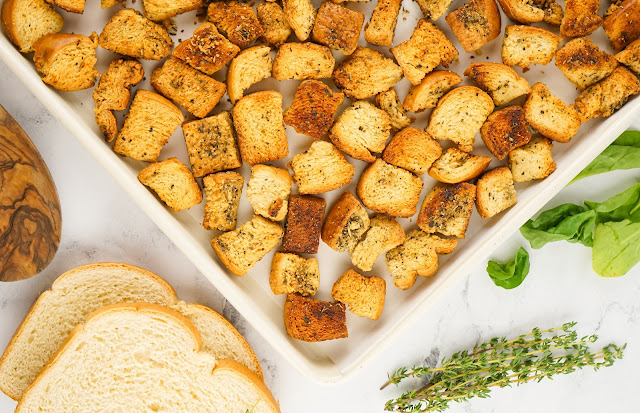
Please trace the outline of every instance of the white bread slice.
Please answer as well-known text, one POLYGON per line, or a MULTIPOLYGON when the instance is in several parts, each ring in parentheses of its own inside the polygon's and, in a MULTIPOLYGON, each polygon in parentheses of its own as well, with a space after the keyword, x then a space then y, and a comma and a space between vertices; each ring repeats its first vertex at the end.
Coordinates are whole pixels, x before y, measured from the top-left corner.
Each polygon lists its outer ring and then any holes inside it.
POLYGON ((64 412, 73 406, 73 411, 129 411, 133 412, 154 411, 214 412, 244 413, 249 410, 255 413, 272 413, 280 411, 272 395, 257 376, 234 362, 217 361, 215 357, 202 351, 202 340, 196 328, 181 314, 165 307, 146 303, 132 303, 107 306, 91 314, 83 325, 78 325, 41 373, 27 390, 16 408, 16 412, 64 412))
POLYGON ((202 305, 181 303, 173 289, 167 282, 155 274, 131 265, 116 263, 99 263, 82 266, 64 273, 53 283, 52 288, 40 295, 17 330, 0 360, 0 389, 10 397, 18 401, 27 388, 61 345, 74 327, 85 321, 87 315, 100 308, 111 304, 127 302, 146 302, 173 307, 184 315, 202 331, 205 351, 209 351, 217 358, 233 359, 247 366, 258 375, 263 376, 257 358, 244 338, 226 319, 213 310, 202 305))

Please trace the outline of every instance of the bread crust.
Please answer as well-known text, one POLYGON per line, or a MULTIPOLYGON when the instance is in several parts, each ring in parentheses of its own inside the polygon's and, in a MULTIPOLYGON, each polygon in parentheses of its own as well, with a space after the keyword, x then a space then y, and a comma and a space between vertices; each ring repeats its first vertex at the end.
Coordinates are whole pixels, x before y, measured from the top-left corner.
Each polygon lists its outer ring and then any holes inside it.
POLYGON ((467 53, 480 49, 485 44, 493 40, 498 37, 501 31, 501 17, 495 0, 471 0, 447 15, 445 19, 456 37, 467 53))
POLYGON ((252 383, 271 403, 271 409, 273 413, 280 413, 279 404, 271 392, 267 387, 262 379, 262 375, 257 375, 246 367, 239 363, 233 360, 224 359, 222 360, 218 360, 214 372, 224 370, 236 371, 247 377, 252 383))
POLYGON ((292 338, 309 342, 314 342, 330 340, 348 337, 345 313, 345 305, 339 302, 332 303, 309 298, 296 294, 288 294, 284 307, 284 322, 287 332, 292 338))

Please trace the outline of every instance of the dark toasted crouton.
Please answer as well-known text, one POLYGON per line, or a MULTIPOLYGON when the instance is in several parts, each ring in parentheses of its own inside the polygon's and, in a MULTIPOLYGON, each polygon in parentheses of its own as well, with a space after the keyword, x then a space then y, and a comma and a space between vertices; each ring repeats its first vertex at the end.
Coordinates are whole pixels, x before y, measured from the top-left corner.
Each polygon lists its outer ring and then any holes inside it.
POLYGON ((289 205, 282 248, 288 252, 306 253, 313 254, 317 253, 322 226, 326 202, 323 198, 307 195, 292 195, 289 200, 289 205))
POLYGON ((556 26, 560 25, 564 16, 564 12, 562 7, 554 0, 533 0, 533 5, 543 10, 544 12, 544 16, 543 21, 549 24, 556 26))
POLYGON ((613 56, 599 49, 597 45, 590 39, 586 38, 579 38, 571 40, 556 52, 556 65, 571 82, 575 84, 578 89, 583 90, 589 86, 608 76, 619 65, 613 56))
POLYGON ((519 106, 510 106, 492 113, 482 127, 481 132, 482 139, 489 150, 498 160, 504 159, 512 149, 523 145, 529 142, 531 138, 531 134, 525 116, 523 108, 519 106))
POLYGON ((335 113, 344 100, 344 95, 341 93, 333 93, 328 85, 316 80, 305 80, 298 87, 293 101, 290 107, 284 113, 284 123, 293 127, 297 132, 309 136, 315 140, 319 140, 326 134, 333 123, 335 113))
POLYGON ((367 277, 357 273, 353 270, 349 269, 334 283, 331 294, 333 298, 348 305, 351 312, 359 316, 377 320, 381 316, 385 300, 386 286, 385 281, 381 278, 374 276, 367 277))
POLYGON ((623 67, 618 67, 613 71, 611 75, 585 90, 579 95, 575 102, 575 106, 581 121, 584 123, 591 119, 600 116, 609 117, 618 109, 622 107, 630 97, 640 93, 640 83, 634 74, 623 67))
POLYGON ((379 0, 372 14, 369 22, 365 29, 365 40, 370 43, 382 46, 390 46, 392 45, 401 3, 401 0, 379 0))
POLYGON ((382 159, 391 164, 408 170, 418 175, 420 175, 430 168, 434 161, 438 159, 442 153, 442 149, 438 142, 431 138, 428 133, 412 127, 408 127, 397 133, 388 144, 383 153, 382 159))
POLYGON ((417 224, 423 231, 430 234, 439 233, 446 236, 454 236, 458 238, 464 238, 471 217, 476 196, 476 186, 468 183, 460 183, 458 184, 443 186, 435 186, 425 198, 419 212, 417 224))
POLYGON ((504 64, 511 66, 516 65, 524 69, 528 68, 532 63, 545 65, 551 62, 562 39, 563 38, 547 30, 536 27, 524 25, 511 25, 506 27, 502 47, 501 57, 504 64))
POLYGON ((263 30, 255 13, 250 5, 239 3, 235 1, 216 1, 211 3, 208 8, 208 19, 216 25, 217 29, 229 39, 233 43, 243 48, 250 44, 263 34, 263 30))
POLYGON ((173 51, 173 55, 198 70, 208 75, 212 75, 223 67, 234 57, 238 54, 240 48, 232 43, 219 33, 214 24, 207 22, 198 27, 194 32, 192 37, 181 42, 173 51))
POLYGON ((616 51, 624 48, 629 44, 640 37, 640 0, 625 0, 616 10, 606 17, 604 24, 605 31, 610 40, 612 46, 616 51))
POLYGON ((499 10, 495 0, 472 0, 447 15, 445 19, 462 46, 468 53, 479 49, 485 44, 497 38, 501 31, 501 19, 499 10))
POLYGON ((560 99, 552 95, 547 87, 541 83, 536 83, 533 87, 524 105, 525 117, 530 125, 537 131, 549 138, 559 142, 568 142, 577 132, 581 124, 578 114, 573 106, 568 106, 560 99))
POLYGON ((435 161, 429 170, 429 175, 433 178, 444 183, 459 183, 473 179, 482 173, 488 166, 492 159, 489 157, 475 155, 453 148, 448 148, 439 159, 435 161))
POLYGON ((309 342, 315 342, 348 337, 345 313, 345 305, 339 302, 333 303, 307 298, 297 294, 288 294, 284 307, 284 321, 287 332, 292 338, 309 342))
POLYGON ((344 55, 350 55, 355 51, 362 26, 364 22, 364 14, 333 3, 328 1, 324 1, 318 10, 312 33, 313 40, 334 49, 340 50, 344 55))
POLYGON ((551 152, 553 145, 550 139, 539 137, 534 137, 529 143, 521 147, 514 149, 509 155, 509 167, 512 173, 514 182, 525 182, 538 179, 543 179, 550 175, 555 169, 556 165, 553 160, 551 152))
POLYGON ((387 58, 379 52, 368 48, 359 47, 350 57, 346 59, 337 67, 333 73, 333 78, 337 87, 353 100, 366 99, 389 89, 402 78, 402 69, 391 59, 387 58))
POLYGON ((344 192, 338 199, 329 211, 322 228, 322 240, 331 248, 336 251, 341 252, 346 250, 351 254, 363 235, 369 228, 370 224, 370 220, 367 212, 358 199, 349 192, 344 192))
POLYGON ((577 37, 586 36, 592 33, 603 24, 603 20, 598 14, 600 0, 565 0, 565 12, 560 27, 560 35, 567 37, 577 37))
POLYGON ((476 203, 477 209, 481 217, 486 219, 492 217, 516 204, 517 200, 517 196, 515 190, 513 176, 509 168, 505 167, 498 167, 487 172, 478 180, 476 186, 477 190, 476 203))
POLYGON ((462 78, 454 72, 446 71, 433 71, 425 76, 419 85, 411 85, 409 92, 405 98, 403 105, 406 110, 417 112, 423 111, 425 109, 436 107, 438 100, 451 89, 462 82, 462 78))

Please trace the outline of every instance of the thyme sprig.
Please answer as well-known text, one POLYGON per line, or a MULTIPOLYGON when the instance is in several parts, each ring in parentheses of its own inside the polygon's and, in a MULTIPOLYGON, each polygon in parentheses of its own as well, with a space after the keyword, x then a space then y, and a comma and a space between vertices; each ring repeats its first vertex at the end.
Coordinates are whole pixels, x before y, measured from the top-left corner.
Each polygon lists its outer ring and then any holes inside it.
POLYGON ((610 343, 598 352, 591 352, 588 346, 598 340, 596 335, 580 337, 574 329, 575 321, 558 328, 543 330, 535 328, 529 333, 510 340, 503 338, 495 338, 476 346, 473 350, 454 353, 448 360, 443 359, 440 367, 415 366, 411 368, 401 368, 389 376, 389 380, 382 386, 381 390, 391 384, 397 385, 404 380, 410 378, 418 378, 426 380, 427 384, 418 389, 407 391, 398 398, 390 400, 385 405, 385 410, 401 412, 441 412, 448 408, 451 401, 462 402, 475 397, 488 398, 492 387, 509 387, 533 381, 539 381, 560 374, 567 374, 586 367, 591 367, 595 370, 612 365, 616 359, 622 358, 626 344, 620 347, 610 343))

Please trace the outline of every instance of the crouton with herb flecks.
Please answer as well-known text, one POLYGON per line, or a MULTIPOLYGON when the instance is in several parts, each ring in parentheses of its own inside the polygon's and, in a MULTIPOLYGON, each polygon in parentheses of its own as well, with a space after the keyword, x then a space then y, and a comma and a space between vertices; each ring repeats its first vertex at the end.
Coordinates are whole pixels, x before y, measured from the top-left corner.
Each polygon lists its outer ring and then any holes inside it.
POLYGON ((108 50, 115 53, 136 58, 148 60, 161 60, 171 53, 173 46, 173 42, 168 33, 167 29, 163 26, 146 18, 139 12, 133 9, 126 8, 113 15, 104 28, 99 37, 99 45, 108 50))
POLYGON ((604 29, 609 39, 614 50, 619 50, 623 49, 629 44, 640 37, 640 0, 626 0, 618 6, 618 8, 607 16, 604 22, 604 29))
POLYGON ((350 55, 355 51, 364 21, 364 14, 360 12, 352 10, 329 1, 323 2, 318 10, 312 32, 312 39, 316 42, 340 51, 346 55, 350 55))
POLYGON ((500 63, 482 63, 478 64, 471 64, 463 74, 471 78, 484 90, 490 95, 497 106, 505 105, 513 100, 530 92, 530 87, 526 79, 521 77, 510 67, 500 63))
POLYGON ((202 202, 202 193, 193 175, 187 166, 175 158, 169 158, 162 161, 151 164, 139 172, 138 177, 139 181, 153 190, 163 202, 175 212, 187 209, 202 202))
POLYGON ((348 337, 345 312, 345 305, 339 302, 332 303, 318 300, 291 293, 287 297, 284 307, 284 321, 287 332, 292 338, 308 342, 316 342, 344 338, 348 337))
POLYGON ((537 7, 532 0, 497 0, 505 13, 511 20, 522 23, 534 23, 543 21, 545 17, 545 13, 541 8, 537 7))
POLYGON ((484 45, 498 37, 501 31, 501 18, 499 10, 495 0, 471 0, 462 6, 456 9, 447 15, 445 19, 456 37, 467 53, 480 49, 484 45))
POLYGON ((594 118, 601 116, 606 117, 610 116, 617 110, 623 106, 629 98, 640 92, 640 83, 635 75, 624 67, 618 67, 606 78, 584 90, 575 100, 575 106, 581 121, 584 123, 594 118))
POLYGON ((442 16, 444 15, 451 4, 454 0, 416 0, 425 18, 428 18, 435 22, 442 16))
POLYGON ((453 236, 457 238, 465 238, 466 231, 472 214, 476 196, 476 189, 475 185, 468 183, 460 183, 446 186, 436 186, 428 193, 423 202, 418 216, 417 223, 418 227, 425 232, 431 234, 438 233, 447 236, 453 236))
POLYGON ((577 132, 581 124, 578 114, 573 105, 567 105, 561 100, 553 95, 545 85, 541 83, 536 83, 533 87, 523 107, 525 112, 525 117, 532 128, 545 136, 558 142, 568 142, 577 132))
POLYGON ((415 112, 419 112, 429 108, 436 108, 438 100, 454 87, 462 82, 462 78, 454 72, 446 71, 433 71, 425 76, 419 85, 411 85, 408 93, 403 102, 403 106, 407 110, 415 112))
POLYGON ((491 114, 481 128, 481 136, 485 144, 491 153, 499 160, 504 159, 512 149, 519 147, 529 142, 531 138, 531 133, 522 107, 518 106, 509 106, 491 114))
POLYGON ((379 0, 373 11, 369 22, 365 29, 365 40, 373 44, 380 46, 392 46, 394 35, 401 4, 401 0, 379 0))
POLYGON ((583 90, 611 74, 615 68, 619 65, 615 58, 606 52, 600 50, 596 44, 589 38, 578 38, 570 41, 557 51, 555 57, 556 61, 556 65, 563 73, 579 90, 583 90))
POLYGON ((498 167, 487 172, 477 181, 476 186, 477 191, 476 200, 477 209, 481 217, 486 219, 492 217, 516 204, 517 200, 516 189, 515 191, 513 176, 509 168, 505 167, 498 167))
POLYGON ((391 125, 394 130, 400 130, 405 128, 411 124, 415 119, 408 117, 404 108, 394 88, 392 88, 376 95, 376 105, 387 113, 391 121, 391 125))
POLYGON ((257 17, 263 29, 262 39, 267 43, 271 44, 277 47, 284 43, 292 33, 291 27, 287 21, 285 14, 281 6, 275 2, 268 2, 260 5, 257 8, 257 17))
POLYGON ((536 27, 524 25, 510 25, 505 28, 505 34, 503 40, 501 55, 503 63, 509 66, 518 66, 524 69, 530 68, 531 63, 545 65, 551 62, 562 39, 563 38, 547 30, 536 27))
POLYGON ((13 44, 15 44, 21 53, 28 53, 33 51, 33 43, 40 38, 48 34, 57 33, 62 29, 64 22, 64 18, 53 7, 43 0, 4 0, 0 10, 0 22, 2 30, 13 44))
POLYGON ((565 0, 565 8, 564 15, 560 27, 560 35, 567 37, 575 37, 588 36, 603 24, 603 19, 598 15, 600 0, 565 0))
POLYGON ((323 225, 321 236, 323 241, 331 248, 337 252, 348 251, 351 255, 361 238, 370 227, 370 219, 366 210, 355 196, 347 191, 341 195, 329 211, 323 225))
POLYGON ((203 178, 204 190, 206 201, 204 208, 204 212, 203 227, 208 230, 230 231, 236 228, 238 213, 238 209, 244 183, 244 178, 237 172, 229 171, 231 172, 221 172, 208 175, 203 178))
POLYGON ((293 177, 298 186, 298 192, 301 194, 317 194, 331 191, 346 185, 350 182, 354 174, 354 166, 347 161, 344 156, 334 145, 329 142, 323 141, 316 141, 304 152, 294 156, 289 164, 294 174, 293 177))
POLYGON ((296 91, 294 99, 289 108, 284 112, 284 123, 291 126, 299 133, 309 136, 315 140, 321 139, 328 131, 334 121, 334 116, 344 99, 343 93, 335 93, 325 84, 316 80, 306 80, 299 85, 296 91))
POLYGON ((299 40, 303 42, 307 40, 311 34, 312 29, 316 18, 317 11, 310 0, 283 0, 283 9, 286 18, 290 26, 299 40))
POLYGON ((205 3, 201 0, 173 0, 168 2, 153 0, 142 0, 142 3, 145 16, 151 20, 159 22, 165 21, 185 12, 196 10, 202 7, 205 3))
POLYGON ((362 47, 358 47, 355 52, 341 63, 334 71, 332 77, 337 87, 347 96, 353 100, 367 99, 394 86, 402 78, 403 74, 402 69, 393 60, 386 57, 378 51, 362 47))
POLYGON ((615 55, 616 60, 640 76, 640 39, 638 39, 625 48, 624 50, 615 55))
POLYGON ((552 157, 551 149, 553 145, 551 140, 541 137, 534 137, 529 143, 510 152, 509 157, 509 167, 513 176, 514 182, 525 182, 533 180, 543 179, 550 175, 555 169, 556 165, 552 157))
POLYGON ((251 170, 251 176, 248 183, 247 192, 247 197, 253 208, 255 213, 272 220, 277 221, 281 221, 286 217, 288 205, 288 199, 291 189, 291 178, 288 171, 283 169, 268 165, 254 165, 251 170))
POLYGON ((239 53, 240 48, 232 43, 219 33, 214 24, 207 22, 197 28, 194 32, 192 37, 181 42, 173 51, 173 55, 196 69, 208 75, 212 75, 222 68, 233 58, 239 53))
POLYGON ((235 104, 243 95, 244 91, 256 83, 271 76, 272 70, 272 59, 270 55, 271 47, 264 45, 259 45, 243 50, 232 60, 227 73, 227 79, 228 93, 231 103, 235 104))
POLYGON ((439 143, 429 136, 429 134, 421 130, 411 127, 407 127, 396 134, 391 140, 385 149, 383 153, 382 159, 386 162, 410 171, 417 175, 421 175, 442 155, 442 149, 439 143))
POLYGON ((220 32, 227 37, 229 41, 235 44, 241 48, 248 46, 263 34, 263 31, 259 21, 253 9, 250 5, 241 3, 234 1, 215 1, 210 3, 207 10, 208 20, 213 23, 220 32))
POLYGON ((335 60, 329 48, 312 43, 284 43, 279 48, 273 62, 273 77, 278 80, 293 79, 303 80, 310 79, 319 79, 331 77, 335 64, 335 60))
POLYGON ((315 295, 318 289, 320 275, 318 261, 316 258, 305 258, 292 253, 275 252, 270 272, 269 284, 274 294, 282 294, 297 293, 306 296, 311 296, 315 295))

